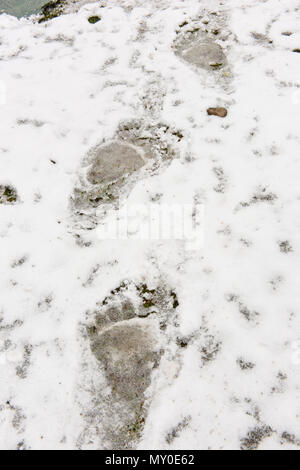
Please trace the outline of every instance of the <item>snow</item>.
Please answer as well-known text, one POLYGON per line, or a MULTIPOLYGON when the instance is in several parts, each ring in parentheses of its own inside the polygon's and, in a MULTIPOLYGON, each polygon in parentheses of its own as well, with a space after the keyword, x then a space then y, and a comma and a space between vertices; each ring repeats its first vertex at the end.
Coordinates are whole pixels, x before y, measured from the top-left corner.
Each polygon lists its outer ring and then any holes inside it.
MULTIPOLYGON (((97 3, 83 5, 80 10, 38 25, 34 17, 18 19, 5 14, 0 15, 0 185, 11 184, 18 192, 20 203, 0 206, 0 449, 49 449, 104 448, 109 447, 101 433, 101 420, 87 423, 86 416, 93 407, 93 390, 101 387, 106 394, 103 376, 83 331, 98 303, 125 279, 155 285, 162 282, 176 291, 179 303, 176 315, 165 336, 165 353, 148 390, 149 409, 142 437, 136 447, 142 449, 239 449, 253 430, 268 427, 273 430, 257 441, 258 449, 296 449, 300 439, 299 345, 300 336, 299 267, 300 142, 299 135, 299 54, 292 51, 300 46, 299 9, 297 0, 158 1, 110 0, 103 7, 97 3), (158 204, 195 204, 204 206, 204 242, 198 251, 187 250, 183 241, 101 240, 96 231, 81 229, 69 201, 83 172, 85 155, 96 145, 114 138, 120 124, 134 119, 155 126, 165 125, 180 131, 184 138, 170 141, 176 158, 152 171, 148 169, 125 191, 121 191, 120 205, 147 204, 159 194, 158 204), (194 26, 215 11, 225 17, 223 46, 228 60, 229 76, 215 80, 216 75, 185 63, 172 49, 178 27, 184 21, 194 26), (226 106, 229 115, 224 119, 206 115, 207 107, 226 106), (87 20, 90 15, 102 16, 99 22, 91 25, 87 20), (255 366, 243 370, 237 362, 241 359, 255 366), (292 248, 285 253, 279 246, 287 240, 292 248), (186 347, 178 346, 177 338, 188 338, 186 347)), ((105 224, 105 216, 100 209, 96 216, 105 224)))

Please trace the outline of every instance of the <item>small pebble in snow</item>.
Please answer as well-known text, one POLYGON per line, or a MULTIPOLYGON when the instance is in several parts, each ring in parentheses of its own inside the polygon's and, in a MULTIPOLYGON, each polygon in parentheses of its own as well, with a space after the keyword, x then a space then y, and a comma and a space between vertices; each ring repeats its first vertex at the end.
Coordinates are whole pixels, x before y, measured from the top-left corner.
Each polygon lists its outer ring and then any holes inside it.
POLYGON ((292 51, 296 53, 300 53, 300 48, 296 48, 292 51))
POLYGON ((224 118, 225 117, 226 117, 228 113, 226 109, 226 108, 221 107, 217 107, 215 108, 209 108, 207 109, 207 113, 208 115, 212 115, 224 118))
POLYGON ((100 21, 102 19, 98 16, 92 16, 88 18, 89 23, 94 24, 100 21))
POLYGON ((283 36, 291 36, 293 33, 289 31, 286 31, 281 33, 283 36))

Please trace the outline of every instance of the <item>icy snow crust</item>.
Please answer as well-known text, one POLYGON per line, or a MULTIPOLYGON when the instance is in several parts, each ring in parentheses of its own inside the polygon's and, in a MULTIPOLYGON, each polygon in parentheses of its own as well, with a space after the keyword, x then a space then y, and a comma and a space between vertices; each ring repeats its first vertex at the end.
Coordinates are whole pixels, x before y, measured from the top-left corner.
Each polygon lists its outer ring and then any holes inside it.
POLYGON ((298 0, 240 1, 113 1, 89 4, 41 25, 36 17, 20 20, 7 15, 0 15, 0 261, 0 449, 95 449, 99 448, 184 449, 296 449, 300 446, 299 401, 300 333, 299 270, 300 149, 299 128, 300 13, 298 0), (205 209, 204 243, 200 252, 187 251, 183 241, 100 240, 96 227, 121 205, 147 204, 154 201, 158 204, 203 204, 205 209), (88 205, 90 158, 109 142, 131 149, 138 164, 135 174, 126 175, 126 181, 115 180, 113 197, 88 205), (217 58, 204 63, 193 59, 199 39, 204 38, 217 58), (217 106, 228 109, 227 118, 207 115, 206 109, 217 106), (73 199, 80 191, 85 201, 79 209, 73 199), (92 25, 87 18, 98 15, 102 20, 92 25), (150 154, 141 166, 142 149, 150 154))

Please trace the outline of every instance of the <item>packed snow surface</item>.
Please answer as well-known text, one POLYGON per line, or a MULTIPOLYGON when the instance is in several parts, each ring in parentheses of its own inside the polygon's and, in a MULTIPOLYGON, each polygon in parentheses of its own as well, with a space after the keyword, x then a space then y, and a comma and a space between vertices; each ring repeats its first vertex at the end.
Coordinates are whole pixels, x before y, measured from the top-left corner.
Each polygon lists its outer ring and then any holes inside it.
POLYGON ((300 9, 298 0, 147 0, 110 0, 83 4, 80 9, 39 24, 39 17, 19 18, 0 14, 0 449, 99 449, 121 447, 148 449, 297 449, 300 445, 300 254, 300 134, 300 9), (182 239, 106 239, 98 233, 117 216, 122 207, 154 204, 164 206, 192 205, 202 211, 202 245, 192 250, 182 239), (141 385, 137 376, 143 417, 132 418, 130 396, 122 401, 113 364, 119 363, 120 345, 109 343, 111 363, 105 368, 91 347, 91 332, 97 335, 103 308, 112 316, 105 330, 106 338, 115 338, 117 331, 123 341, 129 331, 146 331, 145 338, 156 336, 157 346, 149 342, 147 359, 141 348, 141 338, 137 342, 143 362, 159 357, 150 378, 141 385), (113 191, 95 198, 86 176, 94 152, 108 141, 115 147, 127 144, 138 160, 143 157, 146 165, 115 183, 113 191), (228 116, 208 115, 207 108, 226 108, 228 116), (137 312, 134 318, 127 316, 129 306, 137 312), (123 441, 123 427, 131 427, 123 441), (140 310, 152 307, 149 315, 140 310), (152 155, 145 159, 144 148, 152 155))

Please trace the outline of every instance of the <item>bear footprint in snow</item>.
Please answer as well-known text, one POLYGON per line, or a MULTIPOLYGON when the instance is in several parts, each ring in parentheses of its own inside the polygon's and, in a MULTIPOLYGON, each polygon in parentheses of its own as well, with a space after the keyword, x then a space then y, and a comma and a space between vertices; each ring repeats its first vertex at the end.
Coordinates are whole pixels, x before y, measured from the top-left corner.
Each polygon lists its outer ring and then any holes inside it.
POLYGON ((94 323, 88 327, 88 335, 92 352, 103 368, 104 374, 111 391, 111 396, 106 412, 109 412, 110 420, 102 420, 105 436, 111 447, 121 449, 131 448, 134 442, 138 440, 141 434, 146 416, 145 399, 144 395, 151 383, 152 372, 159 364, 162 353, 160 327, 163 328, 168 317, 177 308, 178 304, 175 292, 168 290, 165 286, 151 289, 145 284, 136 285, 132 283, 123 283, 98 305, 94 314, 94 323), (111 419, 115 414, 119 416, 117 420, 111 419))
POLYGON ((182 133, 161 124, 154 126, 133 122, 122 123, 114 138, 97 146, 90 151, 86 157, 83 166, 83 172, 79 182, 76 186, 72 198, 72 206, 79 215, 90 213, 90 209, 97 209, 99 206, 116 202, 120 196, 120 192, 126 185, 130 186, 133 180, 140 176, 139 172, 149 164, 148 170, 152 171, 157 167, 157 162, 170 161, 175 155, 175 151, 169 145, 182 139, 182 133))
POLYGON ((18 195, 16 190, 13 186, 9 185, 1 185, 0 183, 0 204, 12 205, 18 202, 18 195))
POLYGON ((220 45, 221 41, 225 41, 229 36, 226 26, 225 14, 221 13, 217 15, 211 14, 204 17, 200 16, 191 22, 185 21, 180 25, 177 31, 178 36, 174 44, 174 50, 176 55, 186 62, 197 67, 205 70, 214 71, 222 70, 224 77, 230 75, 228 68, 228 63, 224 48, 220 45))

